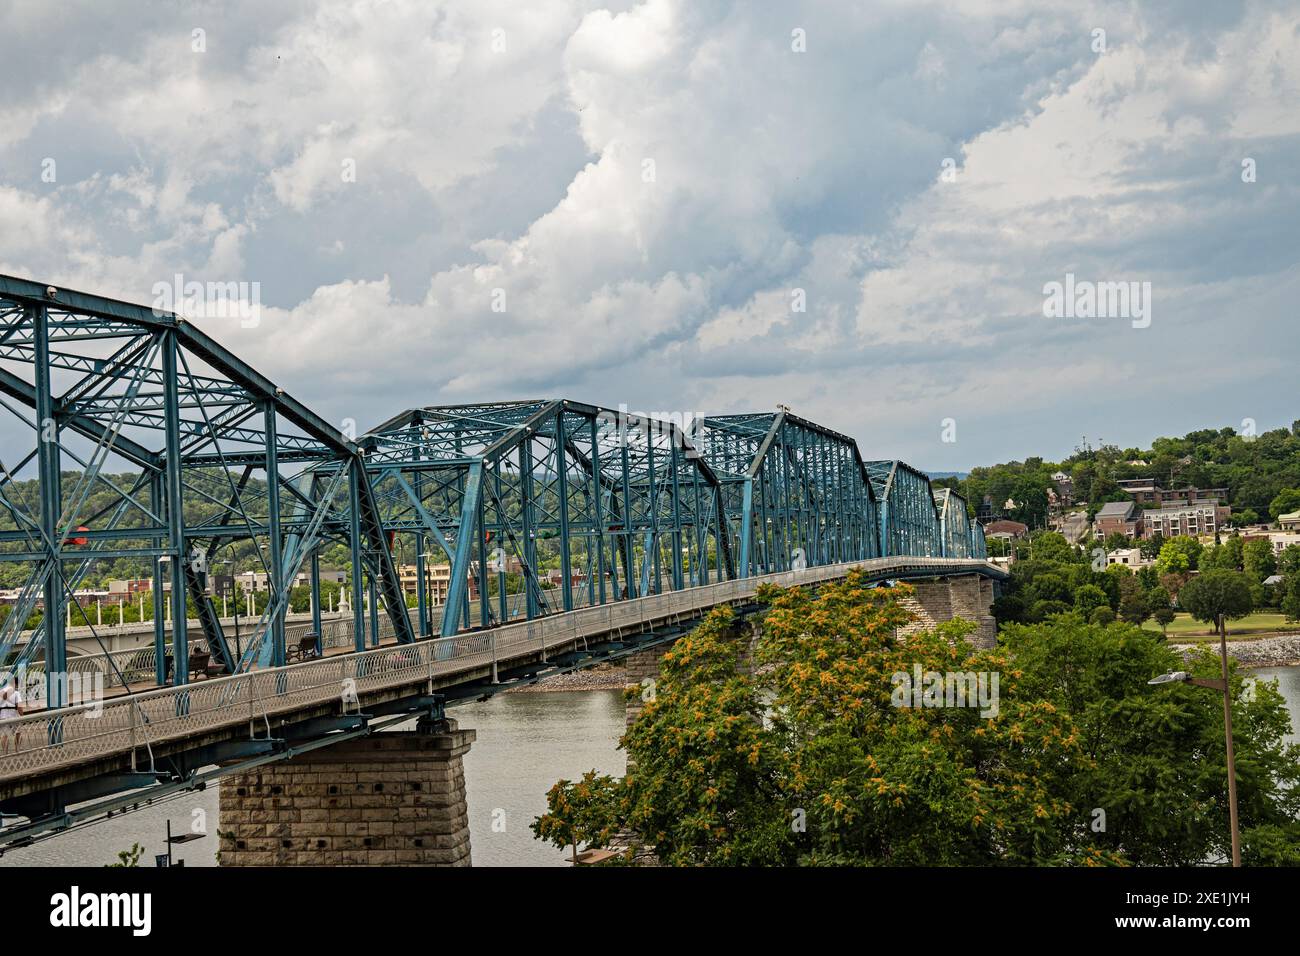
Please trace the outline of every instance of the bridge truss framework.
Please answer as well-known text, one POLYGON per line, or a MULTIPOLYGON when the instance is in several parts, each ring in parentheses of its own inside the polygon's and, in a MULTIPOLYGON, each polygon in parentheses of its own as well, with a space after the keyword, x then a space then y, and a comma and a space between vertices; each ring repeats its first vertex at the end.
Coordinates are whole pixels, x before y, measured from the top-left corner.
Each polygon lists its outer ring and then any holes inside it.
POLYGON ((170 648, 189 648, 192 630, 220 675, 286 663, 285 617, 294 580, 307 568, 316 634, 320 634, 320 548, 340 542, 348 555, 354 651, 369 643, 376 644, 381 609, 400 643, 433 637, 432 604, 442 604, 439 637, 507 623, 511 589, 521 592, 519 614, 527 619, 751 576, 895 555, 983 558, 983 534, 960 497, 903 462, 865 460, 853 439, 783 410, 668 423, 563 399, 412 408, 353 441, 192 324, 169 312, 0 275, 0 404, 9 412, 0 464, 0 564, 27 571, 18 599, 0 628, 0 663, 10 669, 40 660, 45 666, 47 706, 66 704, 67 624, 92 625, 77 586, 105 561, 150 567, 154 633, 155 684, 186 682, 188 666, 167 664, 170 648), (270 597, 245 647, 231 648, 204 577, 238 560, 265 571, 270 597), (413 557, 414 583, 404 582, 394 553, 413 557))

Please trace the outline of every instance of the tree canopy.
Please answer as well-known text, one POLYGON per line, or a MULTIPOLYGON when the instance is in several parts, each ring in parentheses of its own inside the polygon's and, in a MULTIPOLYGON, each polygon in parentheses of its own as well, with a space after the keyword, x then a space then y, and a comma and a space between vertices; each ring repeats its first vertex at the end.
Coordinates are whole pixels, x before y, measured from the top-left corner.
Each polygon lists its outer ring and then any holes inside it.
POLYGON ((1179 604, 1196 619, 1219 626, 1223 621, 1244 617, 1252 611, 1254 604, 1248 581, 1244 573, 1222 569, 1214 569, 1200 574, 1183 586, 1179 593, 1179 604))
MULTIPOLYGON (((959 620, 903 636, 909 587, 870 587, 857 573, 816 590, 764 588, 761 634, 752 642, 729 608, 720 608, 665 654, 654 693, 622 740, 631 766, 624 778, 596 777, 554 788, 535 832, 563 846, 577 829, 595 847, 615 832, 634 831, 669 865, 790 865, 1195 864, 1227 852, 1226 769, 1220 701, 1194 686, 1150 687, 1150 677, 1185 665, 1157 636, 1125 623, 1091 624, 1072 612, 1046 622, 1008 626, 997 650, 974 649, 967 640, 973 626, 959 620), (899 705, 899 678, 917 674, 984 674, 988 688, 996 674, 996 707, 899 705)), ((1300 861, 1300 852, 1286 847, 1300 803, 1300 749, 1285 742, 1290 716, 1274 684, 1258 683, 1250 695, 1232 675, 1242 820, 1248 862, 1300 861)), ((1197 675, 1215 676, 1218 662, 1206 653, 1189 665, 1197 675)))

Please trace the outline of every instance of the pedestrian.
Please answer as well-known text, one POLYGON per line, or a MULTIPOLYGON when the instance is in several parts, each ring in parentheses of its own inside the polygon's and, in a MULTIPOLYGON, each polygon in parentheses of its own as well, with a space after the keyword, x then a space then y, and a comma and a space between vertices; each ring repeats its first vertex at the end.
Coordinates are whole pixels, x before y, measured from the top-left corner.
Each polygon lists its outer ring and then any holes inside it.
POLYGON ((0 690, 0 753, 5 752, 9 749, 9 740, 13 739, 15 753, 20 745, 20 739, 16 726, 11 722, 22 715, 24 703, 23 695, 17 686, 13 675, 9 674, 4 685, 0 690))

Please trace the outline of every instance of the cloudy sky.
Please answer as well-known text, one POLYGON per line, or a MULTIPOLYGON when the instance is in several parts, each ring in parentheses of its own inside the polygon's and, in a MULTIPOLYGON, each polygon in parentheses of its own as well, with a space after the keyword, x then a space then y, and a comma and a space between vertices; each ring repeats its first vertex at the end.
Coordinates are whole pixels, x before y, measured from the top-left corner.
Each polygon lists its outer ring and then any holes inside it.
POLYGON ((1038 454, 1059 458, 1084 436, 1128 446, 1203 426, 1276 428, 1300 417, 1294 380, 1300 363, 1300 10, 1294 2, 963 0, 829 3, 350 0, 136 4, 11 0, 0 8, 0 272, 150 304, 160 281, 257 282, 260 322, 200 318, 201 326, 329 419, 375 423, 411 405, 556 396, 652 412, 771 410, 777 403, 857 437, 868 457, 903 457, 937 471, 1038 454), (1150 282, 1150 319, 1045 317, 1044 286, 1069 274, 1084 282, 1150 282))

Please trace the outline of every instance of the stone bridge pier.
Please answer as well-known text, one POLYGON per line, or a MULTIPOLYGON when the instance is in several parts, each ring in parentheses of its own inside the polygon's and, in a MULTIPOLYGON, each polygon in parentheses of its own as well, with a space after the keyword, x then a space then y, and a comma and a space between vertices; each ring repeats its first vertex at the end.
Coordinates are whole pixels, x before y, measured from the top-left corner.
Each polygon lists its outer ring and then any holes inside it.
POLYGON ((902 602, 915 616, 915 621, 899 630, 903 634, 927 630, 942 622, 960 618, 976 624, 976 630, 967 638, 975 648, 990 649, 996 644, 996 622, 991 612, 993 597, 993 581, 978 574, 955 576, 923 579, 909 582, 915 590, 914 595, 902 602))
MULTIPOLYGON (((994 595, 993 581, 978 574, 966 574, 909 581, 915 594, 901 602, 915 615, 915 621, 899 629, 900 634, 924 631, 944 621, 960 618, 976 624, 976 630, 967 638, 975 648, 990 649, 996 644, 996 622, 991 612, 994 595)), ((661 657, 673 646, 671 642, 630 655, 627 660, 626 687, 629 693, 626 705, 626 724, 631 726, 643 709, 647 694, 652 693, 653 681, 658 680, 661 657)), ((741 667, 747 666, 750 649, 759 632, 759 625, 741 622, 737 629, 737 637, 748 640, 749 646, 741 655, 741 667)))
POLYGON ((475 738, 474 730, 461 730, 454 720, 444 719, 412 732, 380 732, 343 742, 222 779, 220 786, 220 866, 319 866, 378 865, 470 866, 471 859, 463 759, 475 738))

